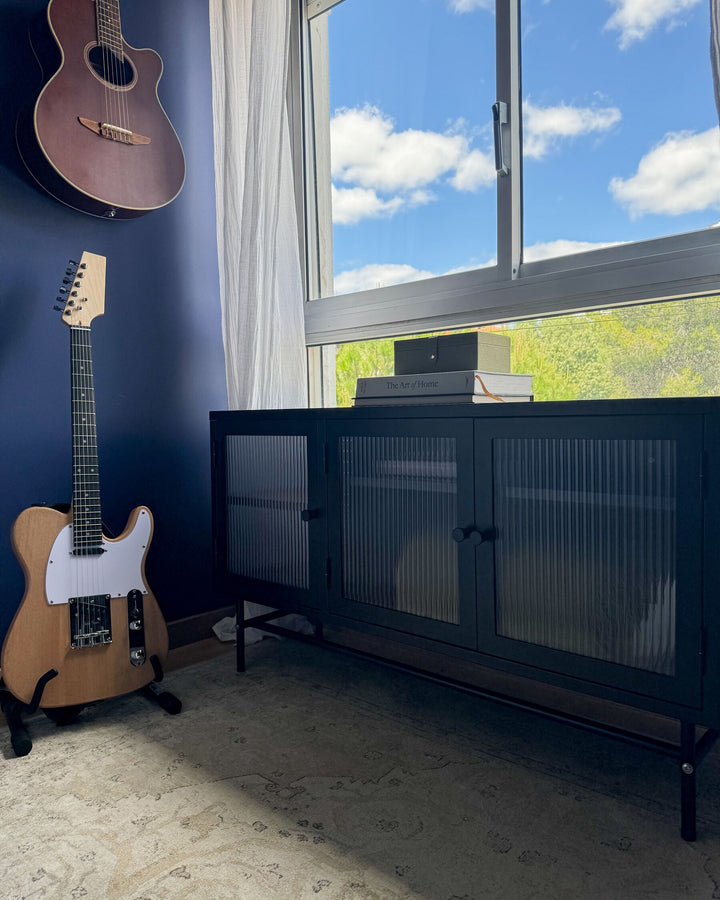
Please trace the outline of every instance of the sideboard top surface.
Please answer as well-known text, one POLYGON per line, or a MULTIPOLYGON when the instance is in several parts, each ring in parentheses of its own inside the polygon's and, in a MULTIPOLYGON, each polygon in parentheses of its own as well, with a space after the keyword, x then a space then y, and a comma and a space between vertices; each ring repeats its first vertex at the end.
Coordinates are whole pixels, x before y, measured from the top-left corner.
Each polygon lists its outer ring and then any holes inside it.
POLYGON ((551 401, 470 404, 404 405, 331 408, 210 411, 210 420, 220 422, 231 419, 239 414, 258 419, 285 419, 292 417, 307 419, 318 418, 348 421, 371 418, 376 419, 486 417, 594 416, 683 415, 707 415, 720 413, 720 396, 706 397, 605 400, 551 401))

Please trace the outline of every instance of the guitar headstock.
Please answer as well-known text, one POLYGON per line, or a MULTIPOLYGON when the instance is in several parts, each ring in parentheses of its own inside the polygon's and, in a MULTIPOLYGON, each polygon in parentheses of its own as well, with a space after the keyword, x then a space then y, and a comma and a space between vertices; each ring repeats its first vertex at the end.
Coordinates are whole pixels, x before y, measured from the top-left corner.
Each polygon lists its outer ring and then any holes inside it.
POLYGON ((65 304, 62 306, 56 306, 55 309, 62 312, 62 320, 70 326, 80 326, 87 327, 95 317, 104 314, 106 261, 106 257, 84 251, 78 264, 71 260, 63 280, 64 286, 60 290, 63 295, 57 299, 65 304))

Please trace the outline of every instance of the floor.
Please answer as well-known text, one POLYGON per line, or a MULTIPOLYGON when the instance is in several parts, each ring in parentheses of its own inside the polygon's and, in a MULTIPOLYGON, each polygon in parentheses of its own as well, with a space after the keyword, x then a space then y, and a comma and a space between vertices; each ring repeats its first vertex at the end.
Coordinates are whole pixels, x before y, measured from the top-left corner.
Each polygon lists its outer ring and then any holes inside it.
POLYGON ((105 897, 111 900, 169 900, 203 898, 361 900, 620 900, 642 898, 709 900, 720 896, 720 753, 713 751, 700 770, 698 842, 688 844, 679 838, 676 763, 659 755, 454 691, 372 663, 290 641, 267 639, 248 648, 248 672, 237 675, 231 647, 190 647, 169 664, 165 685, 183 700, 182 715, 170 717, 136 694, 89 707, 74 724, 60 729, 40 715, 29 722, 35 746, 29 756, 16 760, 5 745, 0 763, 0 877, 4 899, 105 897))

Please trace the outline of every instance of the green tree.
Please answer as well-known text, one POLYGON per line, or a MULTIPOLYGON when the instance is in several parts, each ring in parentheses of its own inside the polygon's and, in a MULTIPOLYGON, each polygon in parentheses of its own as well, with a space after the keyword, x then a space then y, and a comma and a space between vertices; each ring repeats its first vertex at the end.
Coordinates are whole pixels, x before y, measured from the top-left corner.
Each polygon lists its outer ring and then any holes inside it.
POLYGON ((390 338, 345 344, 338 347, 336 355, 336 389, 338 406, 350 406, 355 395, 356 381, 358 377, 369 377, 392 374, 394 363, 394 339, 390 338))

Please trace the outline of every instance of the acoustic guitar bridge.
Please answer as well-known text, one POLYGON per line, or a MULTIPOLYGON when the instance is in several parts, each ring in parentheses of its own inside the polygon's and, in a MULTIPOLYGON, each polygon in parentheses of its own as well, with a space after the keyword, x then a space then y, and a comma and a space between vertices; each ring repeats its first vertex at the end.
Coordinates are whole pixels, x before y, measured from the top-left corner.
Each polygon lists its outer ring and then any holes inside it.
POLYGON ((100 136, 122 143, 133 145, 145 145, 151 143, 151 138, 134 132, 122 127, 108 123, 101 122, 78 116, 78 121, 87 128, 100 136))
POLYGON ((68 603, 70 615, 70 641, 72 649, 77 649, 107 644, 112 642, 110 610, 110 594, 69 598, 68 603))

